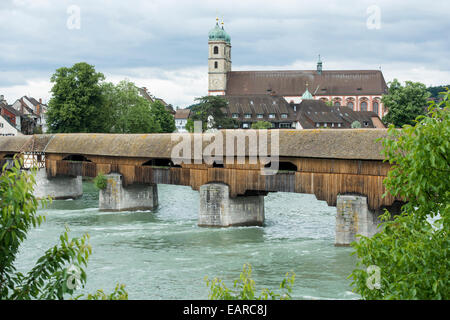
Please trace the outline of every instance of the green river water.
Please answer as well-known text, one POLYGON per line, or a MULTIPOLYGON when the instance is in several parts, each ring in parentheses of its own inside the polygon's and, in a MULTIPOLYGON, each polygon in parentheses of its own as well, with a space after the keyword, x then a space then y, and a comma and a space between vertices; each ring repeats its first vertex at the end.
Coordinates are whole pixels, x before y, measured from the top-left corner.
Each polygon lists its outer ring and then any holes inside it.
POLYGON ((355 266, 356 258, 350 255, 352 248, 334 247, 335 219, 336 209, 310 195, 287 193, 270 193, 265 199, 265 211, 266 223, 264 227, 202 228, 197 226, 199 199, 198 192, 188 187, 165 185, 158 185, 159 199, 159 208, 153 212, 98 212, 98 192, 91 182, 83 182, 84 195, 81 199, 54 201, 47 209, 39 211, 46 214, 47 219, 40 227, 32 230, 21 248, 16 265, 19 271, 28 271, 45 251, 59 242, 59 236, 67 225, 70 229, 70 238, 89 233, 93 251, 87 269, 87 286, 78 293, 93 293, 100 288, 110 293, 118 282, 125 284, 130 299, 208 299, 208 291, 204 277, 221 277, 230 288, 234 280, 238 278, 244 263, 252 264, 254 279, 258 288, 277 289, 286 272, 295 271, 296 278, 292 295, 294 299, 358 299, 357 295, 351 292, 350 281, 347 277, 355 266))

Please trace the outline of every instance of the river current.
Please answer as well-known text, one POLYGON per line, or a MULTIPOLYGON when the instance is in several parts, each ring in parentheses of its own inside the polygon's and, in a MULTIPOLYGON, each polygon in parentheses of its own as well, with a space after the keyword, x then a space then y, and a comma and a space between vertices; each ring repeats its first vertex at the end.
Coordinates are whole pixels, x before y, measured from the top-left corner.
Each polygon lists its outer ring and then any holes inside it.
POLYGON ((83 182, 84 197, 76 200, 58 200, 38 212, 46 215, 46 221, 39 227, 32 230, 20 250, 16 265, 19 271, 25 272, 31 269, 38 258, 49 248, 57 244, 67 225, 70 230, 69 237, 76 237, 88 232, 92 249, 87 270, 87 286, 78 293, 93 293, 99 288, 111 293, 116 283, 124 283, 131 299, 207 299, 209 290, 204 279, 206 275, 210 278, 219 277, 231 288, 234 280, 238 278, 244 263, 251 264, 258 292, 263 288, 277 290, 286 272, 293 271, 296 277, 292 294, 293 299, 358 299, 357 295, 351 292, 349 275, 355 266, 356 258, 350 255, 353 248, 334 247, 335 221, 336 209, 310 195, 287 193, 270 193, 265 199, 265 214, 266 222, 264 227, 202 228, 197 226, 199 195, 189 187, 166 185, 158 185, 159 207, 156 211, 120 212, 99 212, 98 207, 98 192, 91 182, 83 182))

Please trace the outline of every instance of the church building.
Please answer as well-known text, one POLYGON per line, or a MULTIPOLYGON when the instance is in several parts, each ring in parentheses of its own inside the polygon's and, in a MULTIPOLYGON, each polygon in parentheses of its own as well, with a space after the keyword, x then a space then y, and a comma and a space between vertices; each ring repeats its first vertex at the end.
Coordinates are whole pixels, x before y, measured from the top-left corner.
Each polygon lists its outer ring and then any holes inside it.
POLYGON ((298 104, 303 100, 308 99, 319 100, 330 103, 338 107, 343 106, 350 107, 353 111, 374 112, 380 119, 387 113, 381 101, 381 96, 389 91, 381 70, 324 70, 320 55, 315 70, 291 70, 269 71, 232 71, 231 52, 231 38, 217 20, 215 27, 209 32, 208 83, 208 95, 225 95, 227 99, 232 97, 265 96, 272 96, 282 97, 289 104, 298 104))

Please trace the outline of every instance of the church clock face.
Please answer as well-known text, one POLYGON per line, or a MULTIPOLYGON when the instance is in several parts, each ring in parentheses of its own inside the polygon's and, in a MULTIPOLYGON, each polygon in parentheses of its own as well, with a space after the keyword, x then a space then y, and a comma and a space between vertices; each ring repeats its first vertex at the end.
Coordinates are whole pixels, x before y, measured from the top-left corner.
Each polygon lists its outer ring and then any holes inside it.
POLYGON ((218 86, 220 85, 220 80, 218 79, 214 79, 212 82, 213 86, 217 87, 218 86))

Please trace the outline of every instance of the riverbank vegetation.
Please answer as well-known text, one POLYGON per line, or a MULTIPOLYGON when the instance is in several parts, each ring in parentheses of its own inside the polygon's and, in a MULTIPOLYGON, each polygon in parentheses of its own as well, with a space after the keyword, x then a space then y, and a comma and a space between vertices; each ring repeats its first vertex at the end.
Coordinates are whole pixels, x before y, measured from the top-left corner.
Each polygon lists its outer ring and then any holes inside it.
POLYGON ((210 290, 208 297, 211 300, 286 300, 290 300, 292 289, 295 279, 295 273, 286 273, 285 277, 280 284, 279 288, 282 293, 278 293, 264 288, 257 297, 255 281, 251 278, 252 272, 251 265, 244 264, 243 269, 238 280, 234 280, 233 289, 228 288, 222 280, 217 278, 210 280, 206 277, 205 280, 207 285, 210 290))
MULTIPOLYGON (((46 207, 51 200, 50 198, 38 201, 33 194, 33 190, 35 183, 35 170, 27 171, 21 169, 21 161, 15 159, 13 167, 7 170, 5 165, 0 176, 0 300, 30 300, 34 299, 45 300, 63 299, 67 297, 72 297, 76 290, 85 286, 87 278, 86 269, 89 257, 92 252, 88 233, 81 237, 69 239, 68 227, 59 238, 59 243, 46 251, 36 262, 34 267, 26 274, 16 270, 15 261, 19 252, 20 245, 25 241, 30 230, 39 226, 45 221, 45 216, 37 214, 38 206, 46 207)), ((80 295, 75 298, 98 299, 126 299, 127 295, 123 285, 118 285, 113 293, 109 295, 100 290, 94 294, 86 296, 80 295)))
POLYGON ((359 259, 358 266, 351 275, 353 290, 366 299, 450 299, 450 177, 450 90, 442 93, 443 99, 437 106, 433 101, 428 108, 428 116, 419 116, 414 125, 404 125, 401 131, 391 125, 388 131, 388 136, 383 142, 385 158, 393 165, 384 183, 388 192, 407 201, 400 215, 392 217, 387 211, 382 217, 383 221, 382 231, 371 238, 361 237, 359 241, 352 244, 359 259))

